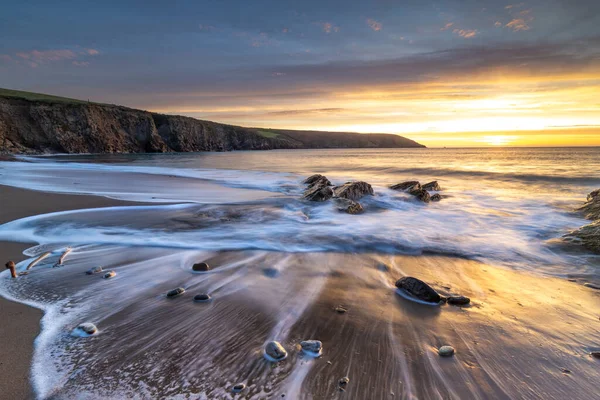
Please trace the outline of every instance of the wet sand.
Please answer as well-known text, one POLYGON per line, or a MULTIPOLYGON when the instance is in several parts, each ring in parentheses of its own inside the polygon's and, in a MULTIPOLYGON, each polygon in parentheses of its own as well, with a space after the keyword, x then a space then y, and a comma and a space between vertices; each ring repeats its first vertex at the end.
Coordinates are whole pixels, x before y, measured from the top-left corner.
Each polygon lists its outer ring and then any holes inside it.
MULTIPOLYGON (((34 398, 29 379, 31 359, 33 351, 33 342, 40 329, 41 311, 0 297, 0 337, 2 341, 0 348, 0 385, 2 393, 0 397, 10 399, 19 399, 34 398)), ((0 185, 0 224, 29 216, 58 211, 128 204, 128 203, 95 196, 77 196, 45 193, 14 188, 0 185)), ((0 242, 0 251, 1 271, 5 271, 4 264, 9 260, 19 261, 26 258, 22 252, 33 244, 6 242, 0 242)))

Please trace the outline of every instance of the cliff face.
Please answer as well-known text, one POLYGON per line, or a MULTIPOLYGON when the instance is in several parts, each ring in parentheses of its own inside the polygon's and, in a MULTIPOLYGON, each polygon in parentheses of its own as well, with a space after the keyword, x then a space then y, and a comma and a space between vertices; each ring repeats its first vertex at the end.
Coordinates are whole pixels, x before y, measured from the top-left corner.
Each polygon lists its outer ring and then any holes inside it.
POLYGON ((80 102, 38 101, 14 97, 0 97, 0 152, 9 153, 117 153, 219 151, 312 148, 356 147, 424 147, 418 143, 396 135, 367 135, 326 132, 264 130, 227 125, 185 117, 159 114, 117 106, 80 102))

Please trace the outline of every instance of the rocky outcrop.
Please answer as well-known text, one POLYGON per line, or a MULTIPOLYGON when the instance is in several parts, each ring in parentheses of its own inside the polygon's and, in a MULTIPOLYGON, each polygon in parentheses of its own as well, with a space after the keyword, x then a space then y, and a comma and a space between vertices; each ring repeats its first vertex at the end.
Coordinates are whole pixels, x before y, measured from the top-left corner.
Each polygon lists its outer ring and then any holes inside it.
POLYGON ((303 197, 308 200, 311 201, 323 202, 328 200, 332 198, 334 194, 333 190, 328 186, 316 184, 308 188, 304 193, 303 197))
POLYGON ((587 202, 581 207, 578 210, 582 212, 586 218, 592 220, 596 220, 600 219, 600 188, 588 194, 587 198, 587 202))
POLYGON ((391 186, 390 188, 393 190, 404 191, 409 191, 414 190, 421 189, 421 184, 417 181, 405 181, 407 182, 402 182, 391 186))
POLYGON ((442 190, 440 186, 437 181, 433 181, 422 185, 422 187, 424 190, 433 191, 440 191, 442 190))
POLYGON ((87 102, 47 96, 47 100, 31 100, 24 91, 21 97, 0 88, 0 153, 28 154, 47 153, 114 153, 177 152, 319 148, 406 147, 425 147, 415 142, 397 135, 354 134, 350 133, 270 130, 233 126, 181 116, 159 114, 120 106, 87 102))
POLYGON ((360 199, 366 195, 374 195, 374 193, 371 185, 365 182, 361 181, 357 181, 353 182, 348 182, 340 186, 333 187, 334 195, 337 197, 348 199, 355 201, 360 199))
POLYGON ((429 203, 431 201, 431 197, 428 191, 424 189, 414 189, 409 192, 410 194, 414 196, 419 200, 425 203, 429 203))
POLYGON ((343 198, 335 198, 334 201, 336 208, 340 211, 345 212, 349 214, 354 214, 352 215, 363 213, 364 209, 361 204, 352 200, 343 198))
POLYGON ((593 220, 595 222, 584 226, 564 236, 564 239, 569 242, 581 245, 595 252, 600 253, 600 188, 588 194, 586 203, 577 210, 584 214, 586 218, 593 220))

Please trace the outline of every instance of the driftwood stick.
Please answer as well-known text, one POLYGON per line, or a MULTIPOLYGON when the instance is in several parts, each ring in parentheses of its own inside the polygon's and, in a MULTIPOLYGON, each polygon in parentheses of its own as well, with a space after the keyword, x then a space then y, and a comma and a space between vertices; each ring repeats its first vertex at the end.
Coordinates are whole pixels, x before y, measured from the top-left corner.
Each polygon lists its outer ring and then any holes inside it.
POLYGON ((32 268, 41 261, 46 258, 51 254, 51 252, 47 252, 41 255, 30 263, 27 267, 26 270, 30 270, 32 268))

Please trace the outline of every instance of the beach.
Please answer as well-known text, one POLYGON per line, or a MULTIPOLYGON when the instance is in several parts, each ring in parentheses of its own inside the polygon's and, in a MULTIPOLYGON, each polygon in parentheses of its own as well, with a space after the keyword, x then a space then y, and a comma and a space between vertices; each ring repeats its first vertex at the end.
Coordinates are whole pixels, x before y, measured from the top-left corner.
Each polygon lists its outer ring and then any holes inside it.
MULTIPOLYGON (((11 379, 1 382, 19 398, 195 398, 203 399, 264 398, 368 398, 537 399, 588 398, 597 392, 598 360, 589 353, 600 350, 600 291, 583 284, 598 284, 598 256, 559 241, 561 234, 586 222, 572 211, 596 181, 582 177, 495 172, 431 171, 441 177, 443 201, 426 205, 384 186, 409 174, 404 170, 393 172, 379 159, 380 170, 370 171, 374 163, 352 168, 332 157, 347 158, 348 153, 333 152, 319 169, 333 181, 344 182, 349 174, 373 182, 374 194, 359 199, 365 212, 354 216, 336 210, 331 202, 312 203, 301 198, 308 169, 287 159, 307 154, 287 153, 247 153, 140 159, 117 158, 110 163, 85 159, 39 159, 1 164, 0 182, 36 190, 1 186, 2 220, 0 238, 27 243, 2 242, 2 258, 15 260, 21 273, 38 255, 50 254, 25 275, 11 281, 6 270, 0 277, 1 293, 45 310, 40 326, 40 310, 2 300, 2 320, 9 320, 10 355, 11 379), (424 302, 395 287, 401 277, 417 277, 444 297, 467 296, 468 305, 424 302), (288 357, 275 363, 266 359, 264 351, 270 341, 280 342, 288 357), (321 340, 322 352, 318 358, 302 350, 301 341, 321 340), (92 323, 98 330, 89 337, 76 332, 81 323, 92 323), (444 358, 437 353, 445 344, 454 347, 454 356, 444 358), (193 301, 197 295, 210 295, 209 301, 193 301), (237 171, 224 168, 236 160, 237 171), (233 392, 234 385, 245 385, 240 393, 233 392), (102 274, 85 273, 102 266, 102 274), (110 270, 116 274, 108 280, 102 276, 110 270), (205 270, 195 270, 198 263, 207 263, 205 270), (171 296, 170 291, 180 288, 182 294, 171 296)), ((323 153, 314 152, 305 164, 317 164, 323 153)))

